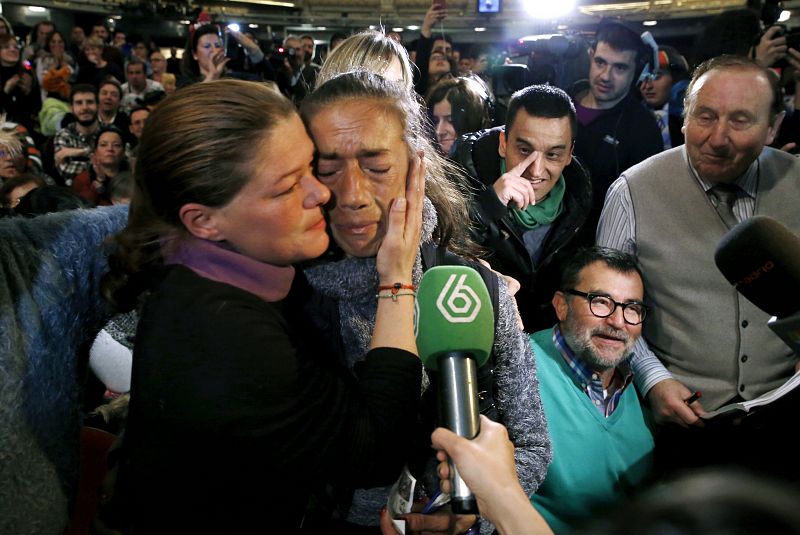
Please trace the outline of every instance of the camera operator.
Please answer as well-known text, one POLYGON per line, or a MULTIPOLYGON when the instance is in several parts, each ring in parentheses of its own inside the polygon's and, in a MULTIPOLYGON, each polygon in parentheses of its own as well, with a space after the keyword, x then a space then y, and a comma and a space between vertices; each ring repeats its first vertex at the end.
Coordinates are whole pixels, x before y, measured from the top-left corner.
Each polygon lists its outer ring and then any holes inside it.
POLYGON ((305 52, 301 39, 294 35, 289 35, 284 39, 283 48, 283 62, 282 67, 278 72, 277 81, 281 92, 291 99, 298 106, 306 96, 313 91, 319 70, 319 66, 313 62, 306 65, 305 58, 305 52))

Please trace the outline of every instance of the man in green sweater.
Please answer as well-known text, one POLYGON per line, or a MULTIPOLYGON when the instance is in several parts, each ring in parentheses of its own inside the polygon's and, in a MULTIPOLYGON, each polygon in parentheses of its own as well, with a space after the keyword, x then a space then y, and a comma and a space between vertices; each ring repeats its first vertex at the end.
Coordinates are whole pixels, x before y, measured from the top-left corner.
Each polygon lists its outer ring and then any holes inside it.
POLYGON ((618 499, 643 481, 650 472, 654 442, 652 434, 632 381, 633 375, 628 364, 635 341, 639 338, 648 308, 643 303, 644 290, 641 273, 634 257, 612 249, 593 247, 579 249, 564 266, 560 288, 553 297, 553 303, 559 322, 554 327, 531 335, 540 381, 540 392, 553 448, 553 459, 545 480, 531 500, 556 533, 565 533, 589 518, 593 511, 618 499))

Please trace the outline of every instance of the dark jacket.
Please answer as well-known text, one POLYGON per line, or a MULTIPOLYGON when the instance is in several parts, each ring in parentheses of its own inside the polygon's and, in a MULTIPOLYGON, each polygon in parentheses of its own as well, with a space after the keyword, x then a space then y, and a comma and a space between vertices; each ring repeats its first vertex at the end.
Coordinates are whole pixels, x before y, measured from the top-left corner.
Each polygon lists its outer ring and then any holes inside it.
POLYGON ((130 459, 121 466, 120 478, 131 493, 133 533, 298 533, 322 533, 327 531, 312 523, 319 500, 310 505, 309 496, 324 484, 366 486, 392 483, 403 467, 416 426, 421 374, 421 360, 398 348, 374 348, 367 354, 357 382, 336 367, 333 357, 301 310, 310 290, 302 276, 296 277, 288 298, 271 303, 238 287, 204 278, 183 266, 168 266, 145 302, 137 331, 129 417, 124 443, 130 459))
POLYGON ((501 160, 498 150, 500 133, 503 126, 463 136, 457 145, 453 159, 465 168, 471 177, 471 184, 476 189, 471 204, 472 238, 490 252, 489 262, 495 270, 513 277, 520 282, 521 288, 516 297, 526 331, 531 332, 552 326, 556 321, 551 302, 553 294, 558 288, 561 261, 580 245, 589 245, 593 240, 593 233, 582 232, 591 205, 592 187, 588 174, 576 157, 563 171, 566 187, 564 198, 564 211, 554 222, 542 244, 538 262, 534 265, 523 241, 523 230, 514 220, 509 209, 499 201, 492 187, 493 183, 501 176, 501 160))
POLYGON ((684 120, 681 116, 670 113, 668 116, 668 125, 671 141, 671 147, 673 148, 685 144, 685 138, 682 129, 684 120))
MULTIPOLYGON (((630 167, 663 150, 663 142, 660 130, 653 115, 634 94, 639 92, 631 90, 628 96, 587 125, 579 124, 574 153, 584 162, 590 173, 593 189, 593 215, 590 224, 596 226, 606 193, 612 182, 618 178, 622 172, 630 167)), ((575 85, 571 94, 574 102, 579 102, 583 93, 588 90, 587 81, 582 81, 575 85)))
POLYGON ((279 69, 276 75, 276 81, 281 92, 295 103, 298 107, 306 97, 315 89, 317 76, 320 68, 315 64, 302 66, 301 76, 292 84, 292 78, 293 74, 284 68, 279 69))

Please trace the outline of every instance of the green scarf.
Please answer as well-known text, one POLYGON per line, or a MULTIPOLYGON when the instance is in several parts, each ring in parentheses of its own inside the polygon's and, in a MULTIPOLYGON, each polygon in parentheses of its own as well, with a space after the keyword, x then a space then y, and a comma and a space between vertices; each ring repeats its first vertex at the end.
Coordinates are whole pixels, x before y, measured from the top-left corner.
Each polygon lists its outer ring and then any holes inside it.
MULTIPOLYGON (((538 226, 552 223, 558 217, 563 213, 563 199, 566 188, 563 173, 557 180, 556 184, 545 198, 533 205, 529 205, 525 210, 511 209, 511 213, 517 223, 525 229, 532 229, 538 226)), ((506 172, 506 168, 505 159, 501 159, 501 175, 506 172)))

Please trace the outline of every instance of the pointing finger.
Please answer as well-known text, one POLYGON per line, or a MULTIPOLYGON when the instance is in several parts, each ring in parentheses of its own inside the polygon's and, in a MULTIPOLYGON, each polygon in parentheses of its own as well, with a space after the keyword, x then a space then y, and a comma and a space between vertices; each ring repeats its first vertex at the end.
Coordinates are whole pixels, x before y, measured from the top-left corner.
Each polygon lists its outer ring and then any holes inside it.
POLYGON ((530 155, 512 169, 510 173, 520 177, 524 171, 537 159, 538 155, 537 151, 533 151, 530 155))

